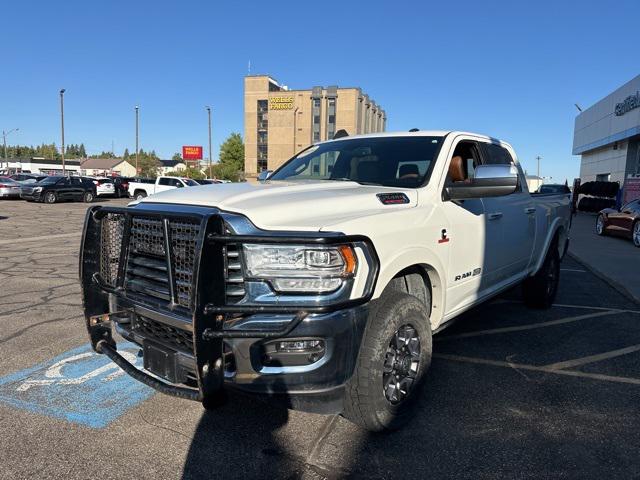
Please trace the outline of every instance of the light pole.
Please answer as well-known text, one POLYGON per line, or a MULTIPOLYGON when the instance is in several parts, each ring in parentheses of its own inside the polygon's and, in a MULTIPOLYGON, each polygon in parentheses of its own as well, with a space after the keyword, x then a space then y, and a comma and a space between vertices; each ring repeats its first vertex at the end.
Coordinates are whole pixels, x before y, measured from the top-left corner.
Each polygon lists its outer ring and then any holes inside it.
POLYGON ((297 124, 297 114, 299 107, 294 108, 293 116, 294 114, 293 123, 293 149, 292 156, 295 155, 297 148, 296 144, 297 124))
POLYGON ((536 158, 537 162, 537 176, 540 177, 540 161, 542 158, 542 157, 538 155, 536 158))
POLYGON ((135 137, 136 135, 135 144, 136 153, 135 156, 135 163, 136 175, 140 174, 139 173, 138 167, 139 155, 139 145, 138 147, 139 141, 139 106, 135 105, 135 137))
POLYGON ((61 120, 61 148, 62 168, 62 172, 63 176, 66 175, 65 160, 65 150, 64 127, 64 97, 65 89, 61 89, 59 93, 60 93, 60 98, 61 120))
POLYGON ((208 114, 208 136, 209 158, 209 178, 212 178, 212 139, 211 116, 211 107, 206 105, 206 109, 208 114))
POLYGON ((9 167, 9 163, 7 159, 7 152, 6 137, 10 134, 14 132, 19 130, 19 128, 15 128, 13 129, 5 132, 3 129, 2 133, 3 139, 3 144, 4 148, 3 157, 7 162, 7 168, 9 167))

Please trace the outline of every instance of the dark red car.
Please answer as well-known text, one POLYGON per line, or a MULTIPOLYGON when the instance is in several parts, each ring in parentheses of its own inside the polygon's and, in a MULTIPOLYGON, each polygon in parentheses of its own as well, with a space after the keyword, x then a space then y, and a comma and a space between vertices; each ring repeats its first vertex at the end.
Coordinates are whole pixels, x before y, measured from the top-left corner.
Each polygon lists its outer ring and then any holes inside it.
POLYGON ((631 238, 636 247, 640 247, 640 199, 636 199, 626 204, 619 210, 612 208, 608 208, 601 211, 597 217, 596 226, 596 231, 597 235, 614 234, 631 238))

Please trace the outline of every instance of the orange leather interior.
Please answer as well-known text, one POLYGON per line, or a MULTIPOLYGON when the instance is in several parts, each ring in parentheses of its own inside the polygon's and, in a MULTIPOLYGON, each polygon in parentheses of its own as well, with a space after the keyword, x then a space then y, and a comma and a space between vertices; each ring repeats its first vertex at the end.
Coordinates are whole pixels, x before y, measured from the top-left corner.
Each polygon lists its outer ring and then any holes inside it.
POLYGON ((464 168, 463 160, 461 156, 454 156, 451 160, 449 168, 449 175, 452 182, 462 182, 466 180, 466 176, 464 168))

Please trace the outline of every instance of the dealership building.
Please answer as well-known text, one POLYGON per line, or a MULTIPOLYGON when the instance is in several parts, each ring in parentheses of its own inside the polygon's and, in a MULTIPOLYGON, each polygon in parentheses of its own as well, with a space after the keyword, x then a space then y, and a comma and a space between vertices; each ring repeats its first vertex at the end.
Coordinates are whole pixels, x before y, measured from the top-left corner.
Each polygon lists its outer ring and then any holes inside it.
POLYGON ((630 81, 579 114, 575 121, 573 145, 573 155, 581 155, 580 179, 583 183, 589 181, 606 181, 619 182, 621 186, 635 184, 640 176, 640 74, 630 81))
POLYGON ((273 170, 304 148, 313 143, 330 139, 340 130, 344 130, 350 135, 385 131, 386 119, 385 111, 359 88, 340 88, 336 86, 323 87, 319 86, 304 90, 291 90, 265 74, 244 77, 244 113, 245 171, 248 179, 256 177, 258 173, 264 170, 273 170))

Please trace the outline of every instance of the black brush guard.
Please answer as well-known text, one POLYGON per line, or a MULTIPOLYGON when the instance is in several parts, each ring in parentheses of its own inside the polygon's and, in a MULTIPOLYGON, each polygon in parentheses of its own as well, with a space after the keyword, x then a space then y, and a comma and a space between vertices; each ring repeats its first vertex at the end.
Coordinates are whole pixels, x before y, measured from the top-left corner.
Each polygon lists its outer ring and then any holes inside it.
MULTIPOLYGON (((85 221, 80 254, 79 271, 86 324, 92 345, 95 351, 106 355, 127 373, 139 381, 163 393, 187 399, 215 404, 222 392, 224 380, 223 344, 224 338, 249 338, 272 339, 288 336, 310 313, 327 313, 364 304, 372 297, 379 270, 379 262, 371 241, 363 236, 328 235, 322 236, 287 235, 267 232, 263 235, 226 235, 224 221, 217 209, 207 213, 174 212, 169 204, 166 210, 154 210, 95 206, 89 209, 85 221), (118 353, 111 329, 108 294, 123 298, 135 304, 135 299, 127 297, 124 280, 128 252, 131 221, 134 216, 155 217, 164 221, 166 235, 166 222, 173 219, 178 221, 188 219, 200 222, 200 233, 197 240, 192 305, 193 344, 198 388, 181 387, 164 381, 137 368, 118 353), (362 298, 320 305, 230 305, 226 303, 224 284, 224 246, 229 243, 239 244, 250 243, 327 245, 355 243, 364 243, 373 259, 372 271, 362 298), (106 284, 100 275, 101 220, 109 214, 123 215, 125 224, 121 244, 117 285, 112 287, 106 284), (275 314, 294 314, 293 319, 280 331, 238 329, 224 329, 226 314, 244 314, 270 313, 275 314)), ((170 264, 172 253, 169 248, 166 253, 170 264)))

